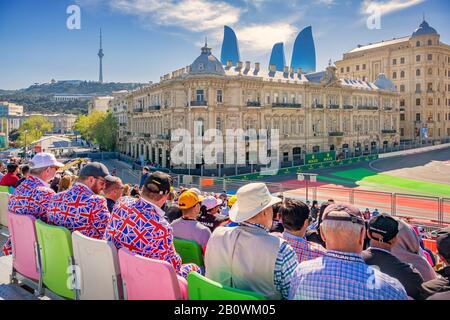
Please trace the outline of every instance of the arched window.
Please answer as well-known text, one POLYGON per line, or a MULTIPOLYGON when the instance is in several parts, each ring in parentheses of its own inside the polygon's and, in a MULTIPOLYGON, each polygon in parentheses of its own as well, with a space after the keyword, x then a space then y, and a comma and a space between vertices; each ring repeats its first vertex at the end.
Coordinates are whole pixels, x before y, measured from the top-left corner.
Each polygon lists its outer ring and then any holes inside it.
POLYGON ((405 76, 405 72, 403 71, 401 71, 400 76, 402 78, 406 77, 405 76))
POLYGON ((392 78, 395 79, 397 78, 397 73, 395 72, 393 72, 393 74, 392 78))

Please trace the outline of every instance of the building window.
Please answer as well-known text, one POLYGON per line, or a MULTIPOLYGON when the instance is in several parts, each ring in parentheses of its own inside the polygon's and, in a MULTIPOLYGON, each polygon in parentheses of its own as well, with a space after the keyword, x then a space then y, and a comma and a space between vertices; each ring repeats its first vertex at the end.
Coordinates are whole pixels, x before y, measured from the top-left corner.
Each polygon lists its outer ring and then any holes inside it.
POLYGON ((400 135, 403 136, 404 136, 404 128, 400 128, 400 135))
POLYGON ((430 38, 428 41, 428 45, 431 46, 432 45, 432 41, 430 38))
POLYGON ((356 65, 356 71, 359 71, 359 65, 356 65))
POLYGON ((397 64, 397 59, 393 59, 392 64, 395 65, 397 64))
POLYGON ((344 73, 344 69, 345 68, 341 67, 341 73, 344 73))
POLYGON ((433 71, 432 73, 432 68, 429 68, 428 71, 428 75, 432 75, 433 71))
POLYGON ((416 76, 420 76, 421 74, 421 73, 420 69, 416 69, 416 76))
POLYGON ((350 72, 350 67, 348 67, 346 68, 347 72, 350 72))
POLYGON ((405 85, 400 85, 400 92, 405 92, 405 85))
POLYGON ((405 72, 403 71, 401 71, 400 76, 402 78, 406 77, 405 76, 405 72))
POLYGON ((405 121, 405 114, 401 113, 403 114, 400 114, 400 121, 405 121))
POLYGON ((427 90, 428 92, 432 92, 433 91, 432 84, 433 83, 428 83, 427 86, 427 90))
POLYGON ((395 72, 393 72, 392 78, 395 79, 397 78, 397 73, 395 72))
POLYGON ((421 104, 421 100, 422 99, 418 98, 416 100, 416 106, 420 106, 421 104))
POLYGON ((430 106, 434 105, 433 104, 433 98, 428 98, 427 104, 430 106))
POLYGON ((221 129, 222 131, 222 122, 220 117, 217 117, 216 120, 216 129, 220 131, 221 129))
POLYGON ((420 55, 416 55, 416 62, 420 62, 420 55))
POLYGON ((197 90, 196 93, 196 101, 204 101, 204 90, 197 90))
POLYGON ((416 121, 420 122, 421 120, 421 114, 420 113, 416 113, 416 121))
POLYGON ((417 41, 416 43, 416 47, 420 47, 420 41, 417 41))
POLYGON ((428 54, 427 57, 428 61, 431 61, 432 59, 432 54, 428 54))
POLYGON ((420 93, 421 91, 421 84, 419 83, 417 84, 416 85, 416 93, 420 93))
POLYGON ((400 106, 403 107, 405 106, 405 101, 406 100, 402 99, 400 101, 400 106))
POLYGON ((366 70, 366 64, 363 64, 362 67, 363 70, 366 70))
POLYGON ((405 59, 403 56, 400 60, 400 63, 403 64, 405 63, 405 59))
POLYGON ((217 101, 218 103, 222 103, 223 102, 222 91, 223 90, 217 90, 217 101))

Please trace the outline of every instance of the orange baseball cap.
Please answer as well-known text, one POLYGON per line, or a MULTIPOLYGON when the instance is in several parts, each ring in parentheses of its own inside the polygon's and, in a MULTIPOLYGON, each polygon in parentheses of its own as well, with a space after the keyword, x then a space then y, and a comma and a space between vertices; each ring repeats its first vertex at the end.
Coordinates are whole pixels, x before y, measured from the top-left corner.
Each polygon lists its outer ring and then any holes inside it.
POLYGON ((189 190, 184 192, 179 196, 178 201, 178 205, 180 209, 188 209, 194 207, 197 203, 201 202, 204 198, 203 196, 198 195, 193 191, 189 190))

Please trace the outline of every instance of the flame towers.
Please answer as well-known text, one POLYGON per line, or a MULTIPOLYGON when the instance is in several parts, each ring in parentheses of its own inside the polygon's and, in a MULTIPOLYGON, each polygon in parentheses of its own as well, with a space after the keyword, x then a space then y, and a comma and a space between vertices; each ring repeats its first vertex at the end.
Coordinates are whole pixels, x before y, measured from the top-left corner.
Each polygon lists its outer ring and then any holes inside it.
POLYGON ((284 44, 281 42, 274 44, 272 51, 270 59, 269 65, 275 65, 277 71, 283 71, 286 64, 285 57, 284 48, 284 44))
POLYGON ((222 45, 221 56, 221 63, 226 66, 227 61, 231 61, 233 65, 237 65, 238 61, 240 61, 240 56, 237 38, 235 32, 229 26, 224 26, 224 36, 222 45))
POLYGON ((304 73, 316 72, 316 60, 314 40, 313 38, 311 25, 301 31, 298 35, 296 39, 294 44, 291 62, 291 67, 295 70, 301 68, 304 73))

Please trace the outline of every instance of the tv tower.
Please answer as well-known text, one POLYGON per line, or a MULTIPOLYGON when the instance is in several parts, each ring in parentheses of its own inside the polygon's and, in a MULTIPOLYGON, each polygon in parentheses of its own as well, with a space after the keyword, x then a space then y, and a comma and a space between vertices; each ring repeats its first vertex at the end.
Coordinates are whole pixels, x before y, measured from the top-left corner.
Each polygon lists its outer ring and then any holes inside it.
POLYGON ((104 56, 103 50, 102 47, 102 31, 100 27, 100 48, 98 54, 100 66, 99 64, 99 82, 102 83, 103 83, 103 73, 102 64, 102 60, 104 56))

